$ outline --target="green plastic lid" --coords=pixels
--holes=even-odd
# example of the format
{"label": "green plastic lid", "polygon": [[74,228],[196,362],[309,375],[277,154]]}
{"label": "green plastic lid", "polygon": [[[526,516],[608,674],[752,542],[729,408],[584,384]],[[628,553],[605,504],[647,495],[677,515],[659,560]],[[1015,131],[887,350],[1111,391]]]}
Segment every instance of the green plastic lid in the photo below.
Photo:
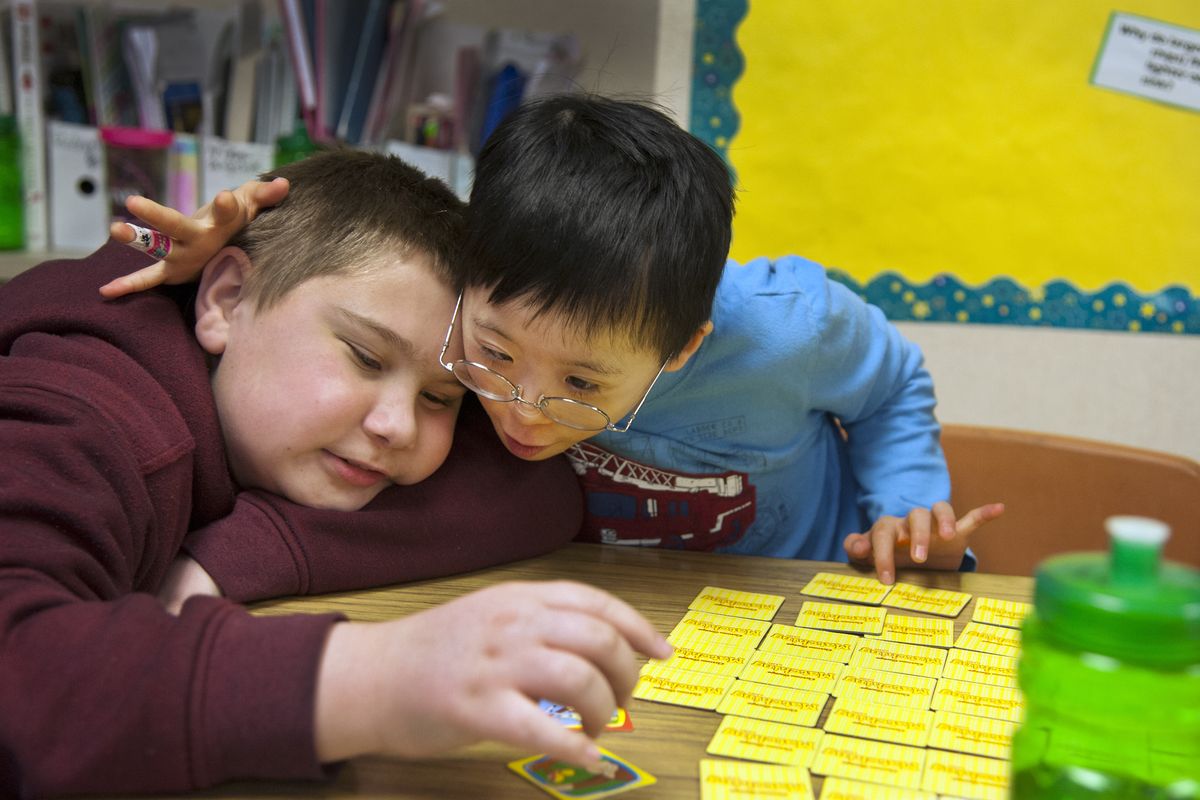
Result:
{"label": "green plastic lid", "polygon": [[1037,568],[1034,601],[1037,615],[1054,638],[1074,648],[1148,666],[1171,668],[1200,665],[1200,570],[1161,560],[1161,550],[1169,535],[1169,527],[1158,521],[1141,517],[1117,516],[1105,521],[1111,544],[1111,553],[1080,553],[1051,557]]}

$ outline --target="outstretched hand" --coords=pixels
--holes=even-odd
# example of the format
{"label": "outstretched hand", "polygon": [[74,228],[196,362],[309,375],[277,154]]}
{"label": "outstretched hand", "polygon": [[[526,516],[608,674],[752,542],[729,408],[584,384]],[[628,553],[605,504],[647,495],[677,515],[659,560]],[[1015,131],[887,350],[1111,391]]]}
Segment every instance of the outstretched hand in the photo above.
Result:
{"label": "outstretched hand", "polygon": [[[597,768],[601,759],[594,741],[617,706],[626,704],[639,674],[634,651],[662,659],[672,652],[665,639],[629,605],[600,589],[568,581],[507,583],[485,589],[430,610],[390,622],[337,624],[329,637],[319,679],[316,712],[318,756],[325,762],[366,754],[424,757],[483,740],[501,741],[527,751],[547,754],[584,767]],[[582,717],[584,735],[566,728],[538,707],[539,698],[574,707]]]}
{"label": "outstretched hand", "polygon": [[[269,182],[252,180],[232,191],[224,190],[191,217],[141,196],[131,196],[125,201],[129,213],[171,238],[171,251],[164,259],[137,271],[115,279],[100,288],[101,295],[110,299],[149,289],[161,284],[182,283],[194,279],[213,256],[264,208],[278,204],[288,193],[287,179],[277,178]],[[131,242],[136,234],[126,222],[112,222],[110,234],[114,240],[124,244]]]}
{"label": "outstretched hand", "polygon": [[922,566],[933,569],[953,570],[958,568],[969,543],[969,536],[988,522],[1000,516],[1005,509],[1002,503],[987,504],[974,509],[959,519],[948,502],[937,502],[931,509],[915,508],[905,518],[885,516],[877,520],[868,533],[851,533],[844,541],[844,547],[851,561],[865,565],[873,565],[880,581],[886,584],[894,583],[896,567]]}

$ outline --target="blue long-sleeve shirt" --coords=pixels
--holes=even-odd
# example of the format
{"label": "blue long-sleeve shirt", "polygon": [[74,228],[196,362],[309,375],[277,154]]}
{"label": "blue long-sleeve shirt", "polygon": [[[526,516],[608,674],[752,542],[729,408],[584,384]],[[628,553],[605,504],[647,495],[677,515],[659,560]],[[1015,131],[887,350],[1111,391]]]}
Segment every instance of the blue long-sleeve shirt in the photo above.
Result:
{"label": "blue long-sleeve shirt", "polygon": [[[628,434],[604,433],[569,452],[587,490],[588,511],[583,538],[610,542],[825,560],[847,560],[841,544],[848,533],[865,531],[881,515],[905,516],[912,508],[950,499],[949,477],[940,446],[932,382],[917,346],[906,340],[878,309],[826,277],[823,267],[799,257],[728,264],[714,303],[712,332],[682,370],[662,375]],[[834,418],[846,429],[848,440],[839,433]]]}

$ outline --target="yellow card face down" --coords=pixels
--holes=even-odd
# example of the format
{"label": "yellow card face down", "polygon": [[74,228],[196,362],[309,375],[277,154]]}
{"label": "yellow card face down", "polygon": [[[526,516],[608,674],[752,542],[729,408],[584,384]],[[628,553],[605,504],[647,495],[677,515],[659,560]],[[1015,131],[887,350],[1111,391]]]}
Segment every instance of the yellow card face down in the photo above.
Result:
{"label": "yellow card face down", "polygon": [[901,608],[949,617],[956,617],[973,597],[967,593],[941,589],[932,589],[912,584],[897,582],[883,602],[884,606]]}
{"label": "yellow card face down", "polygon": [[725,716],[706,749],[709,754],[747,760],[803,767],[808,768],[824,735],[820,729],[736,716]]}
{"label": "yellow card face down", "polygon": [[718,713],[812,727],[816,724],[824,707],[829,695],[810,691],[761,684],[738,680],[729,689],[716,708]]}
{"label": "yellow card face down", "polygon": [[920,789],[926,751],[920,748],[853,738],[826,733],[811,768],[812,772],[820,775],[833,776],[910,789]]}
{"label": "yellow card face down", "polygon": [[689,605],[690,610],[728,615],[766,621],[771,620],[785,599],[783,596],[749,592],[706,586]]}
{"label": "yellow card face down", "polygon": [[1016,657],[998,655],[977,651],[954,648],[948,651],[947,659],[942,673],[942,677],[979,683],[983,683],[1013,688],[1017,688],[1017,669],[1018,661]]}
{"label": "yellow card face down", "polygon": [[844,671],[834,693],[837,697],[851,696],[855,699],[916,708],[928,709],[937,683],[936,679],[872,669],[863,669],[847,667]]}
{"label": "yellow card face down", "polygon": [[749,661],[738,676],[742,680],[791,688],[803,689],[828,694],[832,693],[843,670],[843,665],[837,662],[808,658],[795,657],[760,650],[753,652]]}
{"label": "yellow card face down", "polygon": [[642,669],[633,692],[635,698],[651,701],[711,710],[715,709],[736,678],[693,671],[646,665]]}
{"label": "yellow card face down", "polygon": [[955,643],[956,648],[976,651],[1011,657],[1019,656],[1020,649],[1020,635],[1019,630],[973,622],[967,622]]}
{"label": "yellow card face down", "polygon": [[979,716],[941,710],[934,712],[934,721],[928,746],[945,750],[1005,759],[1010,758],[1012,738],[1017,727],[1016,723]]}
{"label": "yellow card face down", "polygon": [[606,798],[632,789],[651,785],[657,782],[652,775],[608,751],[601,748],[602,769],[596,772],[544,755],[517,760],[508,764],[510,769],[552,796],[564,800],[583,797],[590,798]]}
{"label": "yellow card face down", "polygon": [[937,796],[933,793],[889,787],[834,777],[826,777],[823,782],[820,800],[937,800]]}
{"label": "yellow card face down", "polygon": [[757,648],[761,651],[778,653],[795,657],[812,658],[838,662],[844,664],[848,662],[858,643],[859,637],[852,635],[779,624],[773,624]]}
{"label": "yellow card face down", "polygon": [[878,638],[902,643],[949,648],[954,645],[954,622],[950,619],[922,617],[893,613],[888,613],[884,621],[884,628]]}
{"label": "yellow card face down", "polygon": [[1008,800],[1010,765],[1007,761],[935,750],[928,750],[924,777],[921,788],[942,795],[951,795],[978,800]]}
{"label": "yellow card face down", "polygon": [[979,597],[976,602],[972,620],[976,622],[1014,628],[1019,628],[1023,620],[1032,610],[1032,604],[1016,601],[1011,601]]}
{"label": "yellow card face down", "polygon": [[837,698],[824,724],[824,728],[827,732],[919,747],[926,746],[933,721],[933,712],[923,709],[911,707],[892,706],[870,700],[857,700],[855,694]]}
{"label": "yellow card face down", "polygon": [[712,759],[701,759],[700,767],[701,800],[761,800],[767,798],[782,800],[813,800],[813,791],[808,771],[802,767],[760,764]]}
{"label": "yellow card face down", "polygon": [[739,618],[730,616],[693,611],[688,611],[667,637],[672,645],[689,647],[700,650],[712,648],[740,647],[750,649],[755,648],[771,626],[769,622]]}
{"label": "yellow card face down", "polygon": [[703,649],[688,645],[675,645],[673,654],[666,660],[650,659],[647,665],[689,670],[733,677],[739,674],[756,651],[741,645],[729,645],[707,644]]}
{"label": "yellow card face down", "polygon": [[873,578],[845,575],[833,573],[818,572],[800,592],[804,594],[858,603],[879,605],[892,589]]}
{"label": "yellow card face down", "polygon": [[1024,708],[1023,698],[1019,690],[1012,688],[943,678],[939,681],[930,706],[936,710],[943,710],[988,717],[1017,723],[1023,718]]}
{"label": "yellow card face down", "polygon": [[841,632],[878,634],[882,632],[886,613],[884,608],[820,602],[807,601],[802,604],[801,610],[796,620],[796,626]]}
{"label": "yellow card face down", "polygon": [[947,651],[940,648],[906,644],[875,639],[864,639],[859,644],[848,665],[852,668],[868,668],[936,678],[941,675],[946,658]]}

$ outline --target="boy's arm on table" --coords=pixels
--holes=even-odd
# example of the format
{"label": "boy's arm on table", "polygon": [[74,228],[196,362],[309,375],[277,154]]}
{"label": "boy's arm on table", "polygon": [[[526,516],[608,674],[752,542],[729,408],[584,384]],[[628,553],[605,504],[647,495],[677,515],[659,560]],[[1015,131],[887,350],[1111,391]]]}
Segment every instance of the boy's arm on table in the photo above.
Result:
{"label": "boy's arm on table", "polygon": [[565,545],[577,534],[582,520],[582,495],[577,478],[564,458],[527,463],[506,452],[473,395],[464,400],[449,459],[433,476],[414,486],[391,486],[359,512],[340,512],[306,508],[266,492],[241,492],[234,513],[188,535],[183,548],[209,574],[226,597],[242,602],[287,595],[314,594],[410,581],[458,573],[537,556]]}
{"label": "boy's arm on table", "polygon": [[939,440],[940,428],[934,413],[936,401],[932,382],[919,349],[886,320],[881,310],[865,303],[843,286],[827,280],[827,294],[812,299],[814,316],[821,329],[821,346],[812,363],[814,406],[834,414],[846,431],[849,459],[859,490],[859,504],[872,524],[871,530],[848,537],[844,545],[851,559],[874,564],[882,581],[891,583],[896,566],[926,566],[939,569],[958,569],[964,562],[970,534],[1004,511],[1000,503],[969,510],[959,518],[950,504],[950,478]]}

